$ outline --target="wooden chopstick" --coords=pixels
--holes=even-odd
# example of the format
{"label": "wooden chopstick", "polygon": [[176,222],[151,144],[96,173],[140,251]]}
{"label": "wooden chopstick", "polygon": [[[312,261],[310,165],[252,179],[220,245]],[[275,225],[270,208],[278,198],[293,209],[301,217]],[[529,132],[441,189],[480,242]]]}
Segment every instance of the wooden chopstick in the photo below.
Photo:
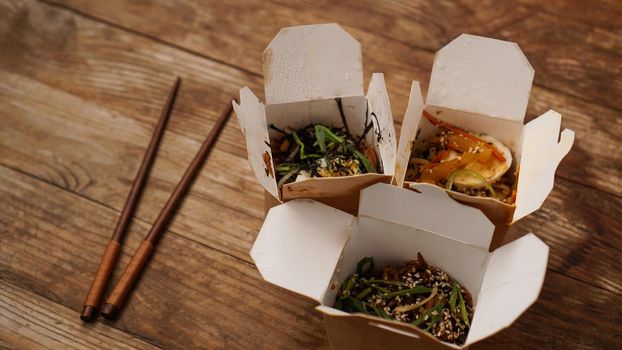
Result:
{"label": "wooden chopstick", "polygon": [[161,236],[165,231],[167,226],[184,196],[198,172],[203,162],[210,152],[214,143],[232,111],[232,104],[229,104],[218,119],[176,187],[145,238],[141,243],[117,283],[108,297],[106,303],[101,310],[101,314],[108,319],[115,319],[118,313],[136,280],[145,266]]}
{"label": "wooden chopstick", "polygon": [[170,91],[166,102],[163,108],[158,122],[154,129],[151,139],[143,157],[142,161],[112,235],[101,258],[98,268],[95,274],[88,293],[85,299],[82,312],[80,318],[85,321],[91,321],[95,318],[97,310],[99,306],[113,269],[117,262],[122,242],[145,184],[166,125],[174,105],[181,82],[181,78],[177,77],[176,81]]}

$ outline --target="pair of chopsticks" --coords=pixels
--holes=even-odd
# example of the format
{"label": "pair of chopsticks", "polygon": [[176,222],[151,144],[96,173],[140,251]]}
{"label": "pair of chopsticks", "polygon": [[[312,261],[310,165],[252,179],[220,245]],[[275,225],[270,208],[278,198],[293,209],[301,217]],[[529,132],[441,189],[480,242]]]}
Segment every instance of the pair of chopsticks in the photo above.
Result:
{"label": "pair of chopsticks", "polygon": [[[193,181],[227,120],[233,107],[230,102],[227,107],[220,116],[169,198],[147,235],[141,243],[110,294],[100,312],[106,319],[114,319],[118,313],[136,280],[145,266],[161,236],[167,227],[176,210]],[[182,80],[178,77],[170,92],[143,159],[111,238],[103,254],[89,290],[84,302],[84,306],[80,318],[85,321],[91,321],[95,318],[105,290],[119,255],[122,242],[144,186],[152,164],[166,124],[173,108]]]}

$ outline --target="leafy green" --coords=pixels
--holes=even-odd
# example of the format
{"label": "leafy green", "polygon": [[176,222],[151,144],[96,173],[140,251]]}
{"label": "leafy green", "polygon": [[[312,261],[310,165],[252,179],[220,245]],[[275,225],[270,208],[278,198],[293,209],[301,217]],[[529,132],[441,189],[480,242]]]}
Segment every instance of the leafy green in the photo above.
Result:
{"label": "leafy green", "polygon": [[[374,267],[374,261],[373,257],[365,257],[359,261],[357,265],[356,271],[356,275],[357,274],[361,276],[370,276],[373,271]],[[364,270],[365,266],[368,268]]]}
{"label": "leafy green", "polygon": [[380,296],[380,298],[384,299],[393,298],[397,296],[410,295],[427,293],[431,292],[432,289],[427,287],[421,286],[415,286],[414,288],[406,289],[393,292],[385,294]]}

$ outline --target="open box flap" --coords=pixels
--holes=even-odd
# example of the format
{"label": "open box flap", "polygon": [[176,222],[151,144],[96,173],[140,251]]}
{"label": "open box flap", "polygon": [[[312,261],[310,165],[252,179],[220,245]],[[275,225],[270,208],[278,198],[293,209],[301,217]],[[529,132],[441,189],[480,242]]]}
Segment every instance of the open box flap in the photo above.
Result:
{"label": "open box flap", "polygon": [[397,151],[395,167],[394,182],[398,187],[402,187],[404,182],[405,176],[407,170],[412,148],[417,134],[417,130],[424,107],[422,95],[419,83],[418,81],[413,81],[411,88],[409,100],[403,121]]}
{"label": "open box flap", "polygon": [[272,208],[268,213],[250,253],[253,260],[262,276],[266,281],[313,299],[320,303],[331,281],[333,273],[340,258],[343,247],[348,239],[355,217],[351,215],[315,201],[306,199],[296,199]]}
{"label": "open box flap", "polygon": [[535,72],[516,43],[470,35],[464,33],[437,52],[433,65],[426,103],[432,105],[515,121],[523,122],[528,102],[534,73]]}
{"label": "open box flap", "polygon": [[493,235],[494,226],[480,210],[460,204],[449,197],[444,190],[436,186],[428,184],[416,184],[412,187],[414,190],[403,189],[398,187],[384,184],[376,184],[361,191],[359,210],[359,215],[414,228],[430,232],[465,243],[472,246],[487,250]]}
{"label": "open box flap", "polygon": [[413,327],[405,323],[383,319],[363,314],[350,314],[325,306],[319,306],[315,308],[324,314],[329,342],[334,349],[361,349],[372,350],[395,349],[418,349],[435,350],[462,349],[460,346],[439,341],[430,334],[421,329]]}
{"label": "open box flap", "polygon": [[553,188],[555,171],[564,156],[569,152],[574,140],[574,132],[566,129],[562,132],[558,143],[558,135],[560,135],[561,115],[550,109],[548,112],[526,124],[523,129],[520,168],[520,174],[517,185],[516,209],[514,213],[513,221],[516,221],[539,208]]}
{"label": "open box flap", "polygon": [[536,301],[542,287],[546,270],[549,247],[531,233],[523,237],[497,249],[490,256],[482,287],[479,294],[472,325],[466,343],[468,345],[491,335],[509,326],[532,304]]}
{"label": "open box flap", "polygon": [[374,139],[379,152],[382,163],[382,167],[385,175],[393,175],[395,167],[396,141],[395,130],[390,105],[383,74],[381,73],[374,73],[372,75],[368,90],[367,98],[369,103],[370,121],[374,126]]}
{"label": "open box flap", "polygon": [[233,100],[233,107],[237,117],[240,127],[246,138],[247,150],[248,158],[255,176],[259,183],[265,190],[276,198],[279,198],[279,193],[273,167],[272,155],[269,138],[268,129],[266,124],[265,107],[247,86],[240,90],[240,99],[239,105]]}
{"label": "open box flap", "polygon": [[360,44],[349,34],[338,25],[333,23],[282,28],[263,53],[263,67],[266,104],[272,104],[347,96],[364,96],[363,83],[362,56]]}

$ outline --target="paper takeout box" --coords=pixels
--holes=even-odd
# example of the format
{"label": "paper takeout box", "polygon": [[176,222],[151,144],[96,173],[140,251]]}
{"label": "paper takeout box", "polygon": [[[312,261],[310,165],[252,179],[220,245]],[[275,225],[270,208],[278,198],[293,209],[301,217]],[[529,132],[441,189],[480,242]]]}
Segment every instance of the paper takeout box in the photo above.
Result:
{"label": "paper takeout box", "polygon": [[[356,211],[360,189],[378,182],[390,183],[395,168],[396,136],[383,74],[373,73],[368,90],[368,95],[364,96],[363,85],[362,54],[360,44],[337,24],[323,24],[284,28],[280,31],[263,53],[264,84],[266,104],[261,103],[248,87],[240,89],[240,104],[232,102],[240,127],[246,138],[248,157],[255,176],[261,185],[273,200],[267,200],[273,204],[296,198],[313,198],[351,212]],[[270,125],[283,129],[297,129],[315,122],[337,127],[343,127],[339,104],[352,135],[362,135],[366,127],[372,125],[372,129],[366,135],[366,143],[374,147],[381,163],[381,173],[329,178],[313,178],[284,185],[281,192],[278,188],[270,144],[279,135]]]}
{"label": "paper takeout box", "polygon": [[438,119],[471,132],[488,134],[498,139],[511,149],[514,160],[510,172],[517,174],[516,200],[514,205],[504,204],[494,199],[469,196],[461,193],[448,191],[451,197],[463,203],[481,209],[497,227],[490,247],[491,251],[502,243],[511,224],[539,208],[553,188],[555,171],[562,158],[569,152],[574,140],[574,132],[565,128],[560,134],[561,115],[552,109],[523,126],[534,74],[534,70],[516,43],[463,34],[437,52],[433,65],[426,103],[424,104],[419,84],[413,81],[408,105],[403,122],[398,146],[394,184],[413,189],[414,183],[404,181],[412,149],[437,132],[437,128],[421,115],[424,110]]}
{"label": "paper takeout box", "polygon": [[[310,298],[321,304],[316,309],[324,314],[330,344],[335,349],[433,349],[464,348],[509,326],[537,299],[545,276],[549,248],[533,234],[529,234],[490,253],[488,249],[493,234],[494,226],[481,211],[452,200],[445,191],[429,184],[415,184],[416,192],[384,184],[376,184],[362,191],[358,217],[343,212],[312,200],[299,199],[271,208],[250,253],[260,273],[266,281]],[[356,270],[357,261],[366,256],[374,257],[377,270],[389,264],[401,265],[406,261],[415,259],[419,251],[428,263],[442,269],[472,293],[474,304],[474,316],[466,342],[462,348],[440,341],[423,331],[405,324],[360,314],[349,314],[333,308],[337,292],[345,279]]]}

